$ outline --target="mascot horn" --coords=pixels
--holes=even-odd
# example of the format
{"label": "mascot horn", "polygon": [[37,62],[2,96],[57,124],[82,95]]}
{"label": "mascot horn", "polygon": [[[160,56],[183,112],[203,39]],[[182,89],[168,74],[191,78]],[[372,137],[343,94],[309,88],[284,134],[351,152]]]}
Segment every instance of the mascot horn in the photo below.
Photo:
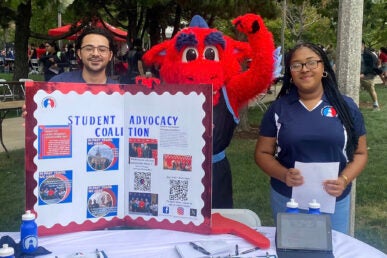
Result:
{"label": "mascot horn", "polygon": [[[159,68],[161,80],[165,83],[176,84],[213,84],[213,150],[212,199],[212,208],[233,208],[231,168],[224,152],[232,139],[234,130],[239,121],[238,116],[238,109],[260,93],[268,89],[273,80],[274,60],[273,56],[274,46],[272,34],[268,30],[260,16],[253,14],[246,14],[233,20],[233,23],[238,30],[246,35],[249,43],[234,40],[215,29],[210,28],[201,16],[194,16],[189,26],[183,29],[171,39],[154,46],[144,54],[143,59],[144,63],[149,66],[154,65]],[[247,71],[242,72],[241,61],[248,58],[252,60]]]}

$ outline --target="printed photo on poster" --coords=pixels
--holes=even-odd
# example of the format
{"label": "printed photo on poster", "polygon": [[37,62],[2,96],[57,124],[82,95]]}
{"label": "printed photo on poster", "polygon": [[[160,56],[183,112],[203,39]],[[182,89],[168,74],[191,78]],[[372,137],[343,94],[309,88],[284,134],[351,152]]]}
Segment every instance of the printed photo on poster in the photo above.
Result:
{"label": "printed photo on poster", "polygon": [[71,125],[40,125],[38,128],[38,158],[40,159],[67,158],[72,157],[72,130]]}
{"label": "printed photo on poster", "polygon": [[116,170],[118,169],[119,149],[119,138],[87,138],[87,171],[96,171],[100,170],[105,171]]}
{"label": "printed photo on poster", "polygon": [[87,218],[99,217],[103,217],[116,216],[117,214],[117,203],[118,185],[107,185],[103,186],[88,186],[87,211]]}
{"label": "printed photo on poster", "polygon": [[131,160],[135,160],[137,158],[145,159],[147,158],[154,159],[154,163],[155,167],[157,165],[157,161],[158,149],[157,139],[139,138],[129,138],[129,164]]}
{"label": "printed photo on poster", "polygon": [[188,171],[192,171],[192,156],[188,155],[182,155],[168,154],[164,154],[163,157],[163,169],[168,170]]}
{"label": "printed photo on poster", "polygon": [[66,171],[55,171],[39,172],[39,205],[48,205],[53,204],[68,203],[72,202],[72,173],[71,169]]}
{"label": "printed photo on poster", "polygon": [[158,216],[158,194],[144,193],[133,192],[129,192],[129,213],[132,213],[142,215],[154,216]]}

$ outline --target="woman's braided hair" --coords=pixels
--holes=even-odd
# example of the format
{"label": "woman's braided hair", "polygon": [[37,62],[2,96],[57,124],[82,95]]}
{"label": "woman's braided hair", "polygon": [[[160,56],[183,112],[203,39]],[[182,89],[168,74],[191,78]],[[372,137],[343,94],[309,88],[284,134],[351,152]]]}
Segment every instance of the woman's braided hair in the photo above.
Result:
{"label": "woman's braided hair", "polygon": [[353,161],[354,154],[357,148],[358,144],[359,135],[355,132],[354,122],[347,104],[344,100],[342,95],[339,90],[338,85],[335,74],[330,64],[326,54],[324,50],[318,46],[312,43],[299,43],[293,48],[285,55],[285,71],[283,81],[283,85],[276,99],[288,94],[293,87],[297,87],[291,82],[290,61],[293,55],[296,50],[302,47],[307,47],[320,56],[324,66],[324,70],[327,74],[327,76],[322,78],[322,82],[325,95],[330,103],[336,110],[339,118],[343,124],[346,130],[348,138],[346,149],[347,158],[349,161]]}

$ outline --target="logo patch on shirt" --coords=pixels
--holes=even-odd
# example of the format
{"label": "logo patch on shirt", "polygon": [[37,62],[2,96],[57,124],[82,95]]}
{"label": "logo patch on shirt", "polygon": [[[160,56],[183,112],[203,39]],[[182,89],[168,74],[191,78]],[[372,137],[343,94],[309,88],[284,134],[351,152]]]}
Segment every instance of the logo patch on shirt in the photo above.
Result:
{"label": "logo patch on shirt", "polygon": [[335,107],[330,106],[326,106],[322,108],[321,113],[324,117],[337,117],[337,111],[333,108]]}

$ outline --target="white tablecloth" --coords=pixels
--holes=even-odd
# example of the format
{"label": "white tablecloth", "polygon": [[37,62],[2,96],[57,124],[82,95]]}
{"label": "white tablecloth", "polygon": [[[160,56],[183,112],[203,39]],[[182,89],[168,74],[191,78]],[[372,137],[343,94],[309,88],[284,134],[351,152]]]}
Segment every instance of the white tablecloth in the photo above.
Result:
{"label": "white tablecloth", "polygon": [[[226,241],[233,248],[237,243],[240,252],[249,249],[253,247],[250,243],[236,236],[226,234],[218,235],[203,235],[177,231],[156,229],[145,229],[143,230],[107,230],[80,232],[50,236],[39,237],[39,245],[44,247],[53,253],[52,254],[38,257],[50,257],[65,258],[72,254],[79,252],[86,254],[92,254],[96,249],[104,251],[109,258],[125,258],[136,257],[145,258],[145,257],[180,258],[175,248],[176,243],[185,243],[191,241],[197,241],[221,239]],[[367,244],[356,239],[341,233],[333,231],[333,249],[335,258],[362,258],[366,257],[375,258],[385,258],[387,255]],[[274,241],[275,233],[275,228],[271,227],[259,227],[257,230],[265,235],[271,240],[271,247],[266,250],[258,250],[240,257],[255,257],[259,255],[272,254],[276,254]],[[19,241],[20,237],[19,232],[4,232],[0,235],[10,235],[15,241]]]}

